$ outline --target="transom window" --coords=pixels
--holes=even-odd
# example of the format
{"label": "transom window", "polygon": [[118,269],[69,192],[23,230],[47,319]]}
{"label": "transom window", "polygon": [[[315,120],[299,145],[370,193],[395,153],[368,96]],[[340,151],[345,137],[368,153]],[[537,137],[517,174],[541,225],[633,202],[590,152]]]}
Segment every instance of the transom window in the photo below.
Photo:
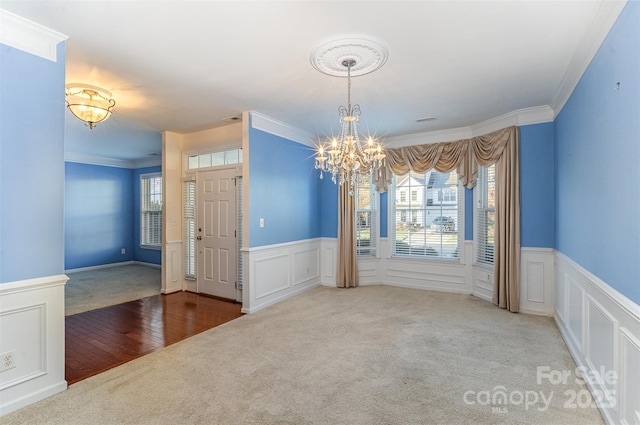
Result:
{"label": "transom window", "polygon": [[188,161],[188,169],[194,169],[233,164],[242,163],[242,149],[232,149],[230,150],[189,156]]}
{"label": "transom window", "polygon": [[[392,248],[392,255],[446,259],[459,259],[460,233],[459,219],[461,206],[458,201],[461,197],[457,173],[453,171],[446,173],[441,173],[433,170],[422,173],[411,172],[403,176],[394,176],[394,188],[389,192],[390,199],[391,215],[396,221],[391,228]],[[411,199],[407,202],[407,197],[402,194],[411,192]]]}

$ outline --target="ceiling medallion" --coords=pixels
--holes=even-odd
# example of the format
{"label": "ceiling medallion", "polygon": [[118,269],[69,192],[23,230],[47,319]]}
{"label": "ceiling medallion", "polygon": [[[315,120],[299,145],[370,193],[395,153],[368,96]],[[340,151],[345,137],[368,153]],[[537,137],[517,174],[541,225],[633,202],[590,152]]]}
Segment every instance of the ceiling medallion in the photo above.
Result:
{"label": "ceiling medallion", "polygon": [[[359,38],[345,38],[343,39],[335,39],[324,43],[312,50],[310,57],[311,63],[314,68],[320,72],[331,76],[346,77],[349,71],[351,77],[355,77],[368,74],[378,69],[384,65],[388,57],[388,50],[386,46],[380,42],[371,39]],[[355,63],[349,70],[344,66],[344,62],[352,59]]]}

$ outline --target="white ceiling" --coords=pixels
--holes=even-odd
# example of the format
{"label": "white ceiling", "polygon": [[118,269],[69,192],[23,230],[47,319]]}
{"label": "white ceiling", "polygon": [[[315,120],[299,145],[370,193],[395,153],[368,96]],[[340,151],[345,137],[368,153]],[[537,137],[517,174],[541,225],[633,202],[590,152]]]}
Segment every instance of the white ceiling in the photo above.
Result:
{"label": "white ceiling", "polygon": [[[318,44],[340,36],[370,37],[387,44],[390,53],[387,63],[376,72],[352,79],[352,100],[362,107],[361,129],[390,139],[394,136],[470,126],[518,109],[548,105],[558,113],[625,2],[599,1],[297,1],[45,1],[0,1],[0,7],[69,36],[67,43],[67,81],[93,84],[110,90],[117,102],[112,118],[90,131],[67,112],[67,149],[133,160],[158,151],[157,141],[148,135],[165,130],[186,133],[219,126],[223,120],[251,109],[314,135],[327,135],[338,130],[337,106],[346,103],[346,80],[318,73],[310,64],[309,54]],[[434,116],[437,120],[418,124],[415,120]]]}

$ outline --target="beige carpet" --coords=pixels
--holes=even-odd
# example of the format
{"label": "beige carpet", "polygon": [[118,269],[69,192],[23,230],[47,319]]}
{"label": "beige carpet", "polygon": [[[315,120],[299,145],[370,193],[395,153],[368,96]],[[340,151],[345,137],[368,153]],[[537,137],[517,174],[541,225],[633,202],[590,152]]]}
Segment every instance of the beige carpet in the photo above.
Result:
{"label": "beige carpet", "polygon": [[69,280],[65,286],[65,315],[70,315],[131,301],[159,294],[161,290],[161,269],[149,266],[137,264],[126,264],[128,265],[110,267],[91,270],[67,273]]}
{"label": "beige carpet", "polygon": [[[546,380],[537,383],[536,368],[543,365],[559,372],[576,368],[551,318],[509,313],[471,296],[378,286],[343,289],[319,287],[253,315],[248,315],[69,387],[68,391],[1,418],[2,424],[357,424],[603,424],[598,409],[565,407],[569,399],[564,392],[585,390],[571,379],[566,384],[552,385]],[[527,407],[521,400],[529,390],[551,400],[547,408],[541,400]],[[512,401],[496,406],[485,401],[485,394],[492,396],[501,389]]]}

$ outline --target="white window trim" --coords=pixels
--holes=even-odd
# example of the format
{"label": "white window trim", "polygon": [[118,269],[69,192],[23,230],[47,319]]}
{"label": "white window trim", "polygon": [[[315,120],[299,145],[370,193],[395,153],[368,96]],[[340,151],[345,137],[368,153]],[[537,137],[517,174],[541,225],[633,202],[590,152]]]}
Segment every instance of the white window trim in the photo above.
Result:
{"label": "white window trim", "polygon": [[[142,249],[157,250],[162,250],[162,241],[158,244],[148,244],[142,243],[142,205],[140,205],[140,226],[139,230],[140,234],[140,243],[139,247]],[[148,173],[140,174],[139,182],[140,186],[140,201],[142,204],[142,183],[143,179],[149,178],[160,177],[162,179],[162,172],[154,172],[152,173]],[[163,194],[164,196],[164,181],[162,181],[162,188]],[[164,204],[161,212],[164,216]],[[161,226],[162,231],[164,230],[162,224]]]}
{"label": "white window trim", "polygon": [[494,263],[490,264],[481,262],[478,261],[479,247],[478,232],[479,224],[477,210],[477,206],[480,201],[480,191],[478,187],[479,182],[478,180],[478,184],[474,187],[473,192],[473,240],[473,256],[472,265],[475,267],[479,267],[487,271],[493,272],[495,263],[495,251],[494,254]]}
{"label": "white window trim", "polygon": [[357,255],[357,259],[381,259],[380,252],[380,197],[380,193],[372,186],[372,192],[375,199],[374,200],[376,207],[372,212],[372,218],[375,218],[375,255]]}

